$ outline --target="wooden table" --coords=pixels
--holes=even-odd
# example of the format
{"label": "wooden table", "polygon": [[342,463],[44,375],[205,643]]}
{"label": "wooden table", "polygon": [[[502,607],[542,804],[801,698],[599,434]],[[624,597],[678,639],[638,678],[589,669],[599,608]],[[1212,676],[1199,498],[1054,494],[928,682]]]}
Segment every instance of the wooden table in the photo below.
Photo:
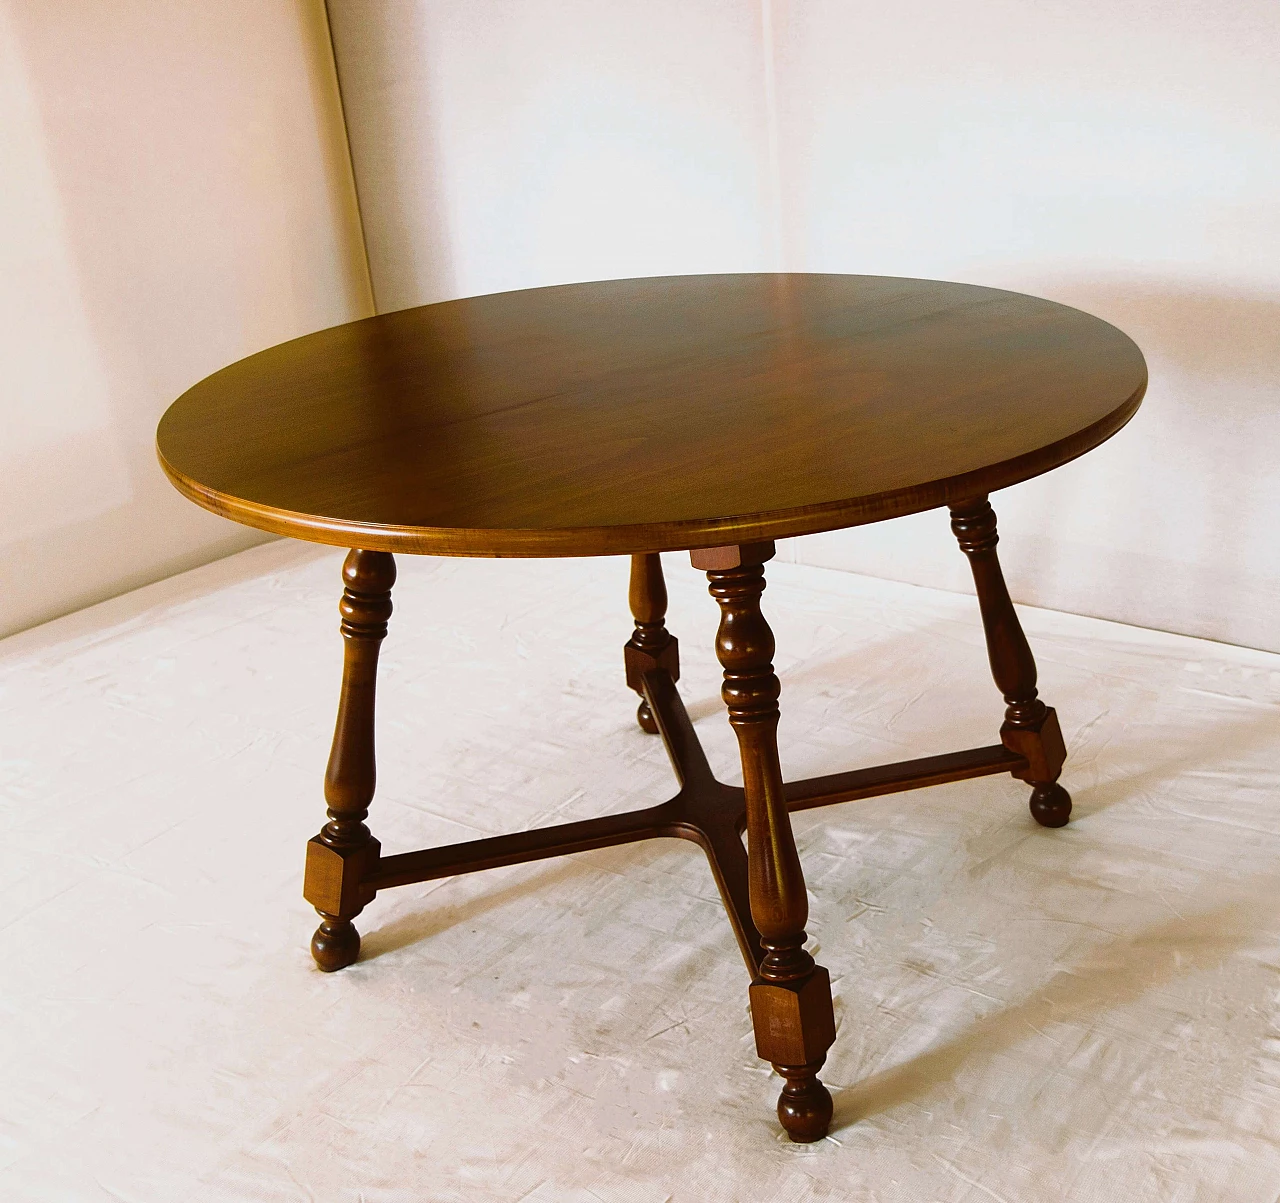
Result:
{"label": "wooden table", "polygon": [[[1121,331],[1080,311],[1020,294],[950,283],[881,277],[784,274],[673,277],[601,282],[483,296],[387,314],[312,334],[239,361],[196,385],[169,408],[157,429],[159,459],[176,488],[210,511],[268,531],[348,548],[340,607],[346,655],[337,722],[325,780],[328,821],[307,847],[304,893],[322,917],[310,947],[320,969],[336,970],[355,961],[361,942],[352,921],[380,889],[660,836],[690,839],[705,851],[751,977],[750,1000],[758,1052],[785,1078],[777,1112],[792,1140],[814,1141],[827,1133],[832,1101],[817,1075],[835,1035],[829,977],[804,948],[807,894],[787,812],[988,774],[1009,773],[1031,785],[1030,814],[1047,828],[1066,824],[1072,803],[1058,780],[1066,754],[1056,714],[1037,697],[1035,664],[1001,576],[991,492],[1059,466],[1105,441],[1134,415],[1147,385],[1143,355]],[[669,801],[637,811],[445,847],[385,855],[365,823],[374,792],[374,695],[378,648],[388,629],[396,552],[459,556],[630,556],[633,635],[624,648],[626,685],[640,696],[638,723],[664,740],[680,788]],[[777,751],[779,682],[773,671],[774,638],[759,605],[775,539],[873,522],[945,505],[973,572],[994,678],[1007,706],[997,745],[784,783]],[[659,551],[688,550],[722,612],[716,648],[724,673],[723,697],[741,749],[743,788],[715,780],[678,694],[678,642],[664,627],[666,596]]]}

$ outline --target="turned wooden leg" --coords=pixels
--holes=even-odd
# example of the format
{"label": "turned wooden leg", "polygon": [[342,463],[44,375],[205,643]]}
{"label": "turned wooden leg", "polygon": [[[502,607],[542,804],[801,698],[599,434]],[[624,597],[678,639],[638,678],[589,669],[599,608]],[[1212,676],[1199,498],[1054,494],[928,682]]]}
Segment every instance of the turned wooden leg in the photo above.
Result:
{"label": "turned wooden leg", "polygon": [[344,640],[344,669],[338,713],[324,784],[329,820],[308,845],[303,896],[315,907],[323,919],[311,942],[312,955],[320,969],[333,972],[357,960],[361,939],[351,921],[377,893],[365,885],[380,857],[380,846],[364,823],[375,787],[374,722],[377,659],[392,609],[390,592],[397,573],[391,553],[352,550],[343,564],[344,592],[340,604],[341,630]]}
{"label": "turned wooden leg", "polygon": [[629,592],[629,601],[635,624],[632,637],[623,648],[627,685],[641,697],[636,717],[640,727],[649,734],[658,734],[658,728],[643,692],[642,679],[645,672],[660,668],[666,670],[674,681],[679,679],[678,641],[665,628],[667,597],[660,556],[657,552],[632,555]]}
{"label": "turned wooden leg", "polygon": [[1014,774],[1033,786],[1029,809],[1037,822],[1050,828],[1067,824],[1072,804],[1068,792],[1057,782],[1067,754],[1056,713],[1037,697],[1035,662],[1007,590],[996,552],[998,539],[996,515],[985,496],[950,507],[952,529],[971,565],[980,607],[994,680],[1004,697],[1007,707],[1001,734],[1003,745],[1027,758],[1028,768]]}
{"label": "turned wooden leg", "polygon": [[775,553],[772,542],[691,552],[694,567],[705,570],[722,614],[715,647],[724,672],[723,695],[740,748],[746,801],[750,909],[765,953],[749,993],[758,1053],[786,1079],[778,1104],[778,1118],[793,1141],[812,1142],[826,1136],[832,1113],[832,1099],[817,1075],[836,1036],[829,975],[804,948],[808,910],[806,890],[785,801],[777,745],[779,682],[773,670],[774,637],[760,610],[760,598],[765,586],[763,564]]}

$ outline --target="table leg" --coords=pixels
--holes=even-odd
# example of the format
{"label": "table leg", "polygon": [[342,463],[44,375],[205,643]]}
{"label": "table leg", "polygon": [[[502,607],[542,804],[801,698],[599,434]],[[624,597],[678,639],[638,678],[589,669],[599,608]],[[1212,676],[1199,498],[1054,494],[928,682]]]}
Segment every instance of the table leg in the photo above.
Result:
{"label": "table leg", "polygon": [[1048,828],[1066,825],[1072,808],[1069,794],[1057,781],[1067,754],[1056,713],[1037,697],[1035,661],[1010,598],[995,550],[998,540],[996,516],[985,495],[950,507],[952,530],[971,565],[984,627],[993,677],[1007,704],[1001,735],[1003,745],[1027,758],[1028,767],[1013,773],[1034,786],[1029,805],[1035,820]]}
{"label": "table leg", "polygon": [[724,672],[723,695],[740,748],[747,815],[748,867],[750,909],[765,953],[749,993],[758,1053],[786,1079],[778,1104],[779,1119],[793,1141],[810,1142],[826,1136],[832,1113],[832,1098],[817,1076],[836,1034],[829,975],[804,948],[808,904],[805,884],[790,825],[777,748],[779,682],[773,670],[774,637],[759,607],[765,585],[763,565],[774,553],[773,543],[691,552],[694,567],[706,569],[711,591],[722,613],[715,647]]}
{"label": "table leg", "polygon": [[658,726],[643,693],[643,673],[661,668],[667,670],[673,682],[679,679],[678,641],[665,628],[667,596],[660,555],[656,553],[632,555],[629,594],[630,607],[635,623],[633,635],[624,648],[627,685],[641,697],[636,717],[640,727],[649,734],[658,734]]}
{"label": "table leg", "polygon": [[303,896],[315,907],[323,919],[311,942],[312,954],[319,968],[332,972],[356,961],[361,939],[351,921],[377,892],[364,884],[379,860],[381,846],[364,824],[375,788],[374,722],[376,675],[379,650],[392,611],[391,590],[397,573],[391,553],[352,550],[343,564],[344,592],[340,604],[341,630],[344,640],[344,667],[339,707],[324,786],[329,821],[308,844]]}

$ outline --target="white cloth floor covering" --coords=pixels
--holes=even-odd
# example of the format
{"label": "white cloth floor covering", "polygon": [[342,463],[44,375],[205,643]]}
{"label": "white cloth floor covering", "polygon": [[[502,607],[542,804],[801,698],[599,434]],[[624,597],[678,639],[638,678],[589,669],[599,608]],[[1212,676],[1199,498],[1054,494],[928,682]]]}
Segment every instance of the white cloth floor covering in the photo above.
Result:
{"label": "white cloth floor covering", "polygon": [[[4,839],[0,843],[0,1199],[11,1201],[427,1200],[622,1203],[843,1200],[978,1203],[1050,1200],[1275,1203],[1280,1189],[1280,656],[1067,615],[1023,610],[1046,700],[1058,709],[1071,754],[1063,779],[1076,803],[1070,827],[1048,832],[1029,819],[1025,785],[994,777],[803,813],[794,822],[811,896],[810,946],[832,973],[839,1033],[823,1076],[836,1100],[831,1137],[810,1147],[787,1143],[772,1112],[780,1081],[754,1057],[744,969],[703,856],[694,845],[661,840],[384,892],[362,914],[363,959],[333,976],[314,969],[306,948],[317,918],[300,896],[304,845],[323,820],[321,782],[340,681],[339,552],[277,541],[0,643]],[[661,743],[638,730],[620,659],[629,630],[625,559],[543,562],[401,559],[379,690],[379,786],[369,823],[389,853],[647,805],[675,792]],[[1002,704],[991,682],[973,598],[775,562],[763,603],[778,639],[783,770],[792,778],[996,742]],[[717,609],[684,555],[665,557],[687,704],[721,778],[740,781],[712,646]]]}

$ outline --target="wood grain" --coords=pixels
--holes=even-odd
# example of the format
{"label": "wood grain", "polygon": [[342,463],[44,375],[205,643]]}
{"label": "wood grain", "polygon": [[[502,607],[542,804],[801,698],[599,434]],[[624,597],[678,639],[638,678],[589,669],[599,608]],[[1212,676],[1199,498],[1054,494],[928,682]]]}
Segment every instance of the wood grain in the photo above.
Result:
{"label": "wood grain", "polygon": [[165,413],[156,436],[160,461],[177,488],[206,508],[242,523],[312,541],[381,551],[482,556],[629,554],[755,542],[870,522],[978,496],[1057,467],[1113,435],[1135,412],[1147,384],[1143,355],[1121,331],[1080,311],[1022,294],[960,284],[882,277],[796,274],[696,276],[597,282],[468,298],[370,318],[294,340],[227,367],[189,390]]}

